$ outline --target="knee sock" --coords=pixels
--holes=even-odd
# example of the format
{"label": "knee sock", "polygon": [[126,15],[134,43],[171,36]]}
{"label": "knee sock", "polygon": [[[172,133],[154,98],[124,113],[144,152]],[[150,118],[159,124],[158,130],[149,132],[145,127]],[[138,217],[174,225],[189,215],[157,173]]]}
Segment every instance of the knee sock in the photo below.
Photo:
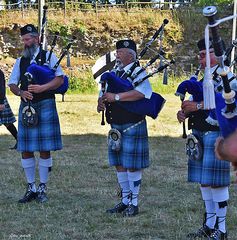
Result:
{"label": "knee sock", "polygon": [[211,188],[212,187],[200,187],[201,192],[203,201],[204,201],[205,205],[206,217],[206,221],[205,223],[209,228],[214,229],[214,228],[216,221],[215,204],[213,201],[212,193]]}
{"label": "knee sock", "polygon": [[39,167],[39,172],[40,182],[46,184],[48,180],[50,169],[51,171],[52,163],[52,159],[51,157],[47,159],[45,159],[39,158],[38,169]]}
{"label": "knee sock", "polygon": [[118,182],[121,188],[122,194],[122,202],[127,205],[128,205],[129,201],[130,187],[129,188],[128,176],[127,172],[117,172],[117,176]]}
{"label": "knee sock", "polygon": [[4,124],[8,130],[17,141],[17,130],[14,124]]}
{"label": "knee sock", "polygon": [[227,201],[229,198],[229,194],[228,187],[222,187],[218,188],[212,188],[213,201],[215,202],[216,215],[218,220],[218,228],[221,232],[225,233],[226,231],[226,221],[227,205]]}
{"label": "knee sock", "polygon": [[21,159],[22,166],[24,170],[26,178],[28,183],[31,184],[31,190],[34,192],[36,192],[35,181],[35,158],[33,157],[34,158]]}
{"label": "knee sock", "polygon": [[131,172],[127,171],[128,175],[129,187],[130,187],[131,197],[131,204],[134,204],[132,205],[137,206],[138,204],[138,198],[141,182],[142,175],[142,171],[138,170],[140,171]]}

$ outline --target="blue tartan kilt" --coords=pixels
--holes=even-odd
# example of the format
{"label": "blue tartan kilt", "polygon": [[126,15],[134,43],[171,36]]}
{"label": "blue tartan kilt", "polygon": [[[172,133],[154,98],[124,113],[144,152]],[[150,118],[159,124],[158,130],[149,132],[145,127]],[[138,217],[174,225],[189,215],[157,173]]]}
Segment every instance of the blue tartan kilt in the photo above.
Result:
{"label": "blue tartan kilt", "polygon": [[2,111],[0,111],[0,125],[5,124],[7,124],[14,123],[16,120],[12,111],[8,102],[6,98],[4,99],[4,103],[5,109]]}
{"label": "blue tartan kilt", "polygon": [[32,104],[38,114],[38,125],[33,127],[25,127],[22,123],[22,109],[28,104],[22,101],[19,110],[18,133],[18,139],[17,150],[23,152],[46,151],[53,151],[62,149],[62,142],[60,128],[59,120],[56,107],[55,99],[46,99]]}
{"label": "blue tartan kilt", "polygon": [[226,186],[230,184],[230,163],[227,161],[220,160],[216,158],[214,151],[214,146],[216,138],[220,136],[220,132],[216,131],[202,132],[193,130],[193,132],[201,141],[204,147],[203,159],[200,161],[189,160],[188,165],[188,181],[195,182],[212,186]]}
{"label": "blue tartan kilt", "polygon": [[122,166],[125,168],[129,168],[140,169],[145,168],[149,166],[149,155],[148,136],[146,120],[142,122],[142,123],[132,128],[125,132],[122,131],[134,125],[134,123],[124,124],[123,125],[111,124],[111,127],[117,129],[121,133],[122,137],[122,141],[121,148],[119,152],[113,151],[109,146],[108,150],[108,154],[110,166]]}

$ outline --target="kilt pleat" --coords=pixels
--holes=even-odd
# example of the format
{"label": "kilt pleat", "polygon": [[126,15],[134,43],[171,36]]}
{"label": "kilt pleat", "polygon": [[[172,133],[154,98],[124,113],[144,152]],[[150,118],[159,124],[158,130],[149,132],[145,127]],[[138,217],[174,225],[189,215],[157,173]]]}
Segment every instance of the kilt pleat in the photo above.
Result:
{"label": "kilt pleat", "polygon": [[227,161],[220,160],[216,158],[214,151],[214,146],[216,138],[220,136],[220,132],[212,131],[207,132],[193,131],[194,134],[198,136],[202,143],[204,147],[204,152],[202,161],[198,161],[188,160],[188,181],[193,182],[197,182],[201,184],[204,184],[212,186],[226,186],[230,184],[230,163]]}
{"label": "kilt pleat", "polygon": [[146,121],[143,121],[142,123],[134,127],[129,129],[128,131],[124,132],[122,131],[134,125],[133,123],[120,125],[114,124],[111,125],[112,128],[116,128],[121,133],[122,137],[122,144],[120,152],[113,151],[109,146],[108,150],[108,154],[110,166],[122,166],[125,168],[129,168],[140,169],[145,168],[149,166],[149,154],[148,135]]}
{"label": "kilt pleat", "polygon": [[0,111],[0,125],[5,124],[7,124],[14,123],[16,120],[14,115],[6,98],[4,99],[4,103],[5,109],[2,111]]}
{"label": "kilt pleat", "polygon": [[25,152],[44,151],[53,151],[62,149],[62,143],[60,127],[59,120],[56,107],[55,99],[46,99],[32,104],[38,113],[39,119],[38,125],[33,127],[25,127],[22,123],[22,109],[28,104],[22,101],[19,110],[18,133],[18,145],[17,150],[22,152],[27,151]]}

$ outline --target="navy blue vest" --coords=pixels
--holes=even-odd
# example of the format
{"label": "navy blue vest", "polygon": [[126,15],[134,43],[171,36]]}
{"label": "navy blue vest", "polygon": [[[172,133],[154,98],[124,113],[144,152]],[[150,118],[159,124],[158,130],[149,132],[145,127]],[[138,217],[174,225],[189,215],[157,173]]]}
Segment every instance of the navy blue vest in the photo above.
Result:
{"label": "navy blue vest", "polygon": [[208,117],[209,111],[207,110],[197,110],[199,111],[191,112],[188,118],[188,129],[195,129],[201,131],[218,131],[220,130],[218,126],[214,126],[210,124],[204,120]]}

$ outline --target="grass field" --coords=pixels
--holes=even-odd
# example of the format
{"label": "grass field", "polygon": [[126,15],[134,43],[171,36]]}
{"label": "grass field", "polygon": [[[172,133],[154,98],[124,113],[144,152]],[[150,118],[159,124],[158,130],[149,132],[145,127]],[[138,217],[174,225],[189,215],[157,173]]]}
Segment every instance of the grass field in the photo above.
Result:
{"label": "grass field", "polygon": [[[65,102],[61,102],[61,97],[57,95],[57,103],[60,119],[64,145],[64,150],[53,153],[54,165],[48,186],[48,195],[50,200],[45,204],[39,204],[35,202],[23,205],[17,204],[17,200],[21,197],[25,190],[25,181],[20,162],[20,154],[15,151],[11,151],[7,149],[15,142],[2,125],[0,136],[0,187],[1,191],[0,204],[0,239],[47,239],[52,240],[67,239],[90,240],[94,239],[117,240],[139,239],[150,240],[185,240],[187,233],[201,226],[203,210],[203,206],[198,185],[187,183],[187,162],[184,152],[184,140],[180,137],[182,128],[176,121],[176,113],[180,106],[180,100],[175,95],[164,95],[167,101],[163,110],[157,120],[148,119],[151,167],[144,171],[140,199],[140,214],[133,218],[123,218],[119,216],[109,216],[104,211],[118,201],[116,196],[117,184],[114,169],[108,167],[106,137],[109,127],[100,125],[101,115],[96,112],[97,95],[65,95]],[[227,221],[229,236],[229,240],[237,240],[237,188],[233,183],[230,188],[230,196]],[[8,99],[16,116],[20,98],[10,95]]]}

